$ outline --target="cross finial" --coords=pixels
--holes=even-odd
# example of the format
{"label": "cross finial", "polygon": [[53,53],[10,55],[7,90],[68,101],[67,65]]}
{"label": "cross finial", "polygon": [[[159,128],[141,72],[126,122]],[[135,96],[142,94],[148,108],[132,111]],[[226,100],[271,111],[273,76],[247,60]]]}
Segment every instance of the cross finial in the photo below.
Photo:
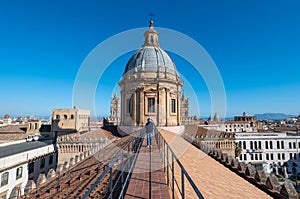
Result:
{"label": "cross finial", "polygon": [[154,15],[151,11],[148,16],[150,17],[150,19],[151,21]]}
{"label": "cross finial", "polygon": [[152,13],[153,12],[149,13],[150,20],[149,23],[149,27],[153,27],[153,22],[152,17],[155,15]]}

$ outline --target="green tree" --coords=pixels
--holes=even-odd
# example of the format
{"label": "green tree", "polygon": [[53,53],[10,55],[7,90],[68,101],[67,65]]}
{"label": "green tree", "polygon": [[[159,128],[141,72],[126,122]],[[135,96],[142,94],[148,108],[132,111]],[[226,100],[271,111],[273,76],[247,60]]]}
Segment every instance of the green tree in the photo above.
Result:
{"label": "green tree", "polygon": [[242,151],[242,148],[240,143],[236,143],[235,150],[235,157],[239,157]]}

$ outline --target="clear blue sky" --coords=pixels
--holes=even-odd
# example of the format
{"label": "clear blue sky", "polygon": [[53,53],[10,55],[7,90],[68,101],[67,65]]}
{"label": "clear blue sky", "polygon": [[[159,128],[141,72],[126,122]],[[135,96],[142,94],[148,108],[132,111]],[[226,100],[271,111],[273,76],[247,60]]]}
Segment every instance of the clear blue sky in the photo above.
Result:
{"label": "clear blue sky", "polygon": [[[240,114],[244,111],[251,113],[278,112],[300,114],[300,1],[296,0],[279,1],[265,0],[208,0],[180,1],[142,0],[112,1],[47,0],[23,1],[7,0],[0,2],[0,81],[1,85],[0,106],[0,117],[7,113],[14,115],[51,115],[51,108],[64,108],[72,106],[72,90],[76,74],[82,62],[91,50],[110,36],[129,29],[148,26],[149,13],[154,12],[155,26],[167,28],[179,31],[191,37],[201,44],[210,55],[218,67],[223,79],[227,96],[227,116]],[[123,72],[130,53],[117,59],[106,72],[108,78],[100,80],[96,96],[97,114],[102,115],[109,115],[109,103],[112,91]],[[210,111],[209,96],[205,85],[195,88],[196,95],[200,96],[200,116],[207,116]],[[191,83],[202,80],[186,75],[191,73],[181,71],[189,65],[182,58],[173,56],[178,69]],[[198,114],[196,105],[193,101],[191,114]]]}

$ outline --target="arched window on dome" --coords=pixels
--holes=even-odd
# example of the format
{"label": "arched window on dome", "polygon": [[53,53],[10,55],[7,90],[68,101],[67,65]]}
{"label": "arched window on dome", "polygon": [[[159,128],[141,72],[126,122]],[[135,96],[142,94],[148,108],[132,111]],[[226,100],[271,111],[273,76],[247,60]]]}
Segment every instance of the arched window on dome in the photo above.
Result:
{"label": "arched window on dome", "polygon": [[58,113],[56,116],[56,119],[60,119],[60,115]]}

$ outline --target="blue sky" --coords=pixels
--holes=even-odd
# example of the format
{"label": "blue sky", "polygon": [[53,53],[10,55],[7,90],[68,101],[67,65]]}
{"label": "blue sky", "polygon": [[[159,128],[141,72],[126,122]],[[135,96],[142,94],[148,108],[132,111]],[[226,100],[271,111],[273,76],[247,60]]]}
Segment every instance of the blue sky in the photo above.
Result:
{"label": "blue sky", "polygon": [[[183,33],[194,39],[204,47],[216,64],[222,76],[226,90],[227,100],[227,116],[232,116],[246,111],[250,113],[279,112],[295,114],[300,114],[300,36],[300,1],[296,0],[279,1],[263,0],[248,0],[166,1],[130,0],[124,1],[86,1],[72,0],[58,1],[54,0],[34,1],[29,0],[25,1],[0,1],[0,82],[1,86],[0,105],[0,116],[9,113],[13,115],[51,115],[51,108],[64,108],[72,106],[72,98],[73,84],[81,64],[90,51],[107,38],[125,30],[148,26],[150,12],[154,13],[155,26],[172,29]],[[109,102],[114,89],[124,70],[127,61],[130,57],[130,53],[117,59],[105,73],[105,77],[100,80],[96,95],[97,114],[102,116],[109,114]],[[192,85],[195,81],[204,83],[193,88],[200,101],[198,106],[191,95],[192,115],[199,115],[205,117],[210,114],[210,98],[205,84],[201,78],[193,76],[188,62],[180,57],[171,54],[179,71]],[[188,88],[185,88],[187,94],[191,94]],[[164,41],[160,41],[162,48]]]}

